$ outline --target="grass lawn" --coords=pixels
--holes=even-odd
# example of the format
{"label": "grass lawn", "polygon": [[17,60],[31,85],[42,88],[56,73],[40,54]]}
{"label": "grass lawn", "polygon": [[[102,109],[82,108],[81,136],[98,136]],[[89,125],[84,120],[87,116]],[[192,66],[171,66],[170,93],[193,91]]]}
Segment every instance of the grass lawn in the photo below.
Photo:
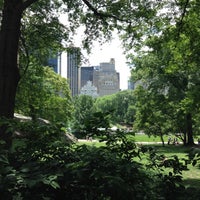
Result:
{"label": "grass lawn", "polygon": [[[183,176],[183,180],[186,186],[189,185],[191,186],[200,188],[200,167],[198,166],[193,166],[192,164],[188,164],[188,171],[183,171],[182,176]],[[191,147],[185,147],[182,145],[176,145],[178,146],[172,145],[166,145],[165,147],[157,146],[158,152],[159,152],[166,155],[166,156],[170,156],[177,155],[179,159],[185,158],[186,160],[188,157],[188,152],[190,151]]]}
{"label": "grass lawn", "polygon": [[86,145],[98,147],[103,146],[106,144],[104,142],[92,141],[80,141],[76,144],[81,145]]}
{"label": "grass lawn", "polygon": [[[148,135],[142,134],[136,134],[135,136],[131,135],[129,137],[133,139],[137,142],[161,142],[161,141],[160,137],[151,136],[149,137]],[[167,142],[168,140],[168,136],[164,136],[164,141]]]}
{"label": "grass lawn", "polygon": [[[187,156],[190,149],[190,147],[185,147],[182,145],[166,145],[163,148],[161,144],[156,144],[154,145],[150,145],[157,149],[157,152],[163,154],[168,157],[169,156],[177,155],[179,159],[185,158],[186,160],[187,158]],[[200,168],[197,166],[192,166],[192,164],[189,164],[188,167],[189,170],[187,171],[183,171],[183,175],[182,173],[184,184],[187,186],[199,187],[200,189]],[[158,137],[149,137],[145,135],[141,134],[139,134],[134,137],[135,136],[130,136],[132,140],[133,139],[137,142],[160,142],[160,138]],[[86,144],[86,145],[90,145],[98,147],[104,145],[105,145],[105,143],[101,143],[97,141],[93,142],[89,141],[83,141],[79,142],[79,145]],[[167,142],[167,137],[165,137],[165,141]]]}

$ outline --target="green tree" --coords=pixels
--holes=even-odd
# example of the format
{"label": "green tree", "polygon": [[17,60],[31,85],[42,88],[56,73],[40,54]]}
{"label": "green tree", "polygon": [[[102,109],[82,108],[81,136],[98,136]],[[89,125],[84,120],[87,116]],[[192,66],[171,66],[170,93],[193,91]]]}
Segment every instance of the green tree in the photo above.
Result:
{"label": "green tree", "polygon": [[134,110],[132,109],[134,105],[135,101],[134,98],[133,91],[125,90],[126,91],[121,91],[115,94],[111,95],[109,95],[97,98],[96,102],[95,100],[94,109],[98,112],[102,112],[104,113],[109,112],[111,117],[111,120],[113,124],[122,123],[132,124],[134,120]]}
{"label": "green tree", "polygon": [[67,80],[61,77],[57,74],[49,67],[37,66],[37,64],[33,62],[20,82],[17,93],[16,98],[16,112],[18,112],[32,117],[33,121],[40,117],[50,120],[52,122],[62,122],[66,124],[71,119],[72,115],[72,102],[69,87],[67,83]]}
{"label": "green tree", "polygon": [[[26,0],[25,1],[19,0],[4,0],[0,3],[2,14],[2,19],[0,33],[0,93],[0,116],[3,117],[12,118],[14,113],[14,105],[17,86],[20,78],[18,63],[18,53],[20,41],[20,35],[23,31],[21,28],[22,19],[31,24],[30,29],[30,34],[35,34],[42,38],[41,42],[34,43],[39,45],[40,49],[46,50],[40,46],[44,42],[48,42],[49,38],[44,36],[48,33],[46,32],[51,32],[51,24],[48,19],[54,19],[55,23],[57,16],[55,16],[56,11],[60,10],[62,5],[65,3],[64,10],[68,15],[69,25],[68,29],[73,35],[76,29],[81,24],[85,24],[85,30],[84,47],[88,48],[91,44],[91,41],[96,38],[103,39],[101,38],[110,39],[112,31],[115,28],[129,32],[133,32],[138,36],[139,28],[142,27],[141,24],[146,24],[149,19],[156,14],[154,10],[158,6],[152,1],[147,1],[143,2],[137,1],[123,1],[119,0],[114,2],[110,1],[93,1],[91,4],[88,0],[64,1],[56,1],[58,0],[50,1]],[[5,128],[1,127],[0,132],[1,138],[8,138],[8,136],[5,132]],[[46,24],[45,29],[39,22]],[[33,19],[26,20],[27,15]],[[70,39],[70,34],[68,34],[68,38],[64,39]]]}
{"label": "green tree", "polygon": [[174,125],[173,118],[173,114],[171,113],[173,110],[168,103],[167,98],[162,94],[158,93],[156,94],[149,91],[141,86],[138,86],[134,92],[135,92],[136,100],[135,108],[136,116],[135,114],[134,129],[136,131],[144,131],[144,133],[150,136],[158,136],[162,139],[161,140],[164,147],[164,137],[162,136],[167,135],[176,132],[176,128]]}
{"label": "green tree", "polygon": [[116,119],[116,122],[119,123],[126,123],[130,125],[132,125],[134,120],[134,114],[133,109],[130,108],[133,107],[135,103],[135,99],[133,91],[129,90],[124,90],[126,91],[123,91],[116,93],[114,98],[113,101],[115,105],[114,113],[113,114],[113,118],[115,115]]}
{"label": "green tree", "polygon": [[[0,81],[0,117],[12,118],[14,113],[15,96],[18,84],[20,77],[23,77],[26,72],[29,65],[30,59],[30,55],[34,55],[35,59],[44,58],[48,57],[47,53],[44,52],[44,50],[51,45],[51,49],[55,50],[55,46],[61,42],[61,37],[57,37],[65,34],[59,34],[66,32],[62,30],[60,25],[52,22],[55,21],[55,10],[62,5],[55,1],[55,4],[48,2],[42,2],[38,5],[39,1],[35,0],[20,1],[22,0],[12,1],[5,0],[1,2],[0,6],[1,13],[0,42]],[[0,137],[5,140],[9,141],[11,134],[5,133],[6,127],[1,125],[0,130]],[[27,25],[32,25],[32,29]],[[51,24],[51,28],[47,25]],[[46,33],[43,31],[46,30]],[[57,35],[55,34],[57,31]]]}
{"label": "green tree", "polygon": [[[158,95],[162,94],[164,97],[164,102],[168,104],[167,109],[171,111],[171,114],[165,111],[166,109],[166,104],[159,108],[159,109],[166,120],[169,119],[174,127],[172,127],[175,132],[182,132],[185,136],[183,139],[185,144],[193,145],[193,136],[194,128],[196,127],[195,120],[198,114],[199,108],[197,98],[199,95],[198,89],[199,78],[198,71],[199,59],[197,55],[198,47],[199,35],[197,31],[200,21],[196,13],[199,5],[194,2],[188,7],[188,13],[183,9],[182,19],[176,24],[168,24],[168,28],[162,27],[163,31],[161,33],[151,37],[146,38],[144,45],[149,48],[145,51],[141,51],[138,56],[132,58],[134,64],[133,75],[133,79],[140,80],[140,84],[142,84],[147,91],[147,94],[153,97],[154,104],[154,108],[158,108],[158,104],[162,105],[162,102],[155,101]],[[153,120],[150,124],[155,123]],[[186,8],[189,4],[185,4]],[[149,101],[153,101],[151,97]]]}
{"label": "green tree", "polygon": [[115,94],[111,94],[113,95],[108,95],[100,97],[97,98],[94,104],[94,108],[95,112],[103,112],[101,113],[107,112],[111,113],[112,117],[112,119],[110,120],[114,121],[115,119],[115,115],[114,117],[112,113],[114,112],[115,108],[115,104],[113,100],[114,100],[115,96]]}
{"label": "green tree", "polygon": [[74,133],[75,131],[78,135],[78,132],[82,134],[83,137],[84,135],[85,137],[86,133],[84,133],[86,129],[86,127],[85,127],[88,120],[93,113],[93,105],[95,100],[90,96],[86,95],[81,95],[79,96],[75,96],[73,100],[74,106],[73,118],[72,127]]}

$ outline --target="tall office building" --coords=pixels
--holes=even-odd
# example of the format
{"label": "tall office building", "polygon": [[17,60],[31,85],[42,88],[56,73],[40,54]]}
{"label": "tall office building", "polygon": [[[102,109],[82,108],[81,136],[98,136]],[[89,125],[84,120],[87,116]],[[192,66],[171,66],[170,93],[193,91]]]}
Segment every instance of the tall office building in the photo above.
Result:
{"label": "tall office building", "polygon": [[128,81],[128,90],[134,90],[134,83],[130,78]]}
{"label": "tall office building", "polygon": [[47,62],[48,66],[52,67],[53,69],[56,73],[61,75],[61,54],[60,53],[56,55],[51,57],[52,58],[49,58]]}
{"label": "tall office building", "polygon": [[[68,80],[71,91],[72,96],[79,95],[82,87],[83,89],[81,93],[91,94],[91,96],[101,96],[113,94],[120,91],[119,85],[120,81],[120,77],[119,73],[115,69],[115,61],[113,58],[108,62],[102,62],[99,66],[83,67],[79,68],[80,58],[80,48],[71,47],[67,53],[63,53],[55,58],[49,59],[49,65],[53,67],[55,72],[56,72]],[[97,92],[96,89],[94,89],[97,88]]]}
{"label": "tall office building", "polygon": [[101,96],[113,94],[119,91],[120,91],[119,82],[120,84],[120,77],[118,72],[116,72],[115,67],[115,61],[112,57],[110,61],[111,62],[108,62],[100,63],[100,66],[94,70],[93,77],[93,82],[94,86],[96,86],[98,90],[97,91],[99,96]]}
{"label": "tall office building", "polygon": [[93,81],[93,76],[94,68],[93,66],[89,67],[90,66],[86,67],[88,66],[85,66],[81,67],[81,88],[86,85],[88,81],[94,82]]}
{"label": "tall office building", "polygon": [[75,47],[70,47],[67,52],[65,52],[59,53],[59,54],[48,59],[48,65],[53,68],[56,73],[67,79],[68,79],[68,81],[72,96],[78,95],[80,91],[80,69],[79,65],[80,61],[80,49]]}
{"label": "tall office building", "polygon": [[94,98],[98,97],[97,89],[98,88],[94,86],[91,81],[87,81],[87,83],[81,88],[80,93],[80,94],[92,96]]}
{"label": "tall office building", "polygon": [[72,96],[75,96],[79,94],[80,88],[80,69],[79,65],[80,61],[80,49],[78,48],[73,47],[69,49],[67,53],[67,78],[69,81],[69,85],[71,90]]}

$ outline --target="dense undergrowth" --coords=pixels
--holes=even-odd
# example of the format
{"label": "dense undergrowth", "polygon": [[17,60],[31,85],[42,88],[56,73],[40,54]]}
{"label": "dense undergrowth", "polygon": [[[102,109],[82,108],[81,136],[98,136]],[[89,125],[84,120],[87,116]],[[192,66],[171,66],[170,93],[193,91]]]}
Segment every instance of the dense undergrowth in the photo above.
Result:
{"label": "dense undergrowth", "polygon": [[[116,200],[130,200],[134,199],[143,200],[148,199],[152,200],[163,199],[169,200],[174,199],[192,199],[200,199],[200,194],[198,190],[194,188],[185,188],[182,182],[181,170],[187,170],[187,165],[188,161],[180,159],[176,156],[168,158],[163,155],[157,154],[155,150],[151,147],[139,147],[132,141],[127,138],[124,133],[119,131],[114,134],[105,136],[106,144],[99,147],[84,145],[77,145],[68,141],[60,125],[54,125],[29,122],[21,122],[17,128],[20,133],[18,136],[14,136],[12,146],[9,150],[5,148],[5,143],[1,140],[0,147],[0,198],[8,200],[14,199],[17,200],[26,199],[33,200],[37,199],[52,200],[56,199],[87,200],[107,200],[111,199]],[[142,154],[145,154],[149,158],[147,163],[143,164],[139,161]],[[163,168],[169,168],[169,174],[163,173]]]}

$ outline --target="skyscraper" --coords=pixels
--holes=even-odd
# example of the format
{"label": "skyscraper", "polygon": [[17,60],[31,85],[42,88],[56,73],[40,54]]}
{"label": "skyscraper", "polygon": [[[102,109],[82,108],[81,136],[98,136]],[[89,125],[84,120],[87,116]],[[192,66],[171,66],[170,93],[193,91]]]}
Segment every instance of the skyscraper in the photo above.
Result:
{"label": "skyscraper", "polygon": [[82,87],[87,84],[88,80],[89,81],[93,82],[93,76],[94,66],[89,67],[91,66],[82,66],[81,69],[81,87]]}
{"label": "skyscraper", "polygon": [[78,95],[80,91],[80,69],[79,65],[80,61],[80,54],[81,56],[80,48],[75,47],[71,47],[69,48],[68,48],[67,52],[63,52],[49,58],[47,64],[54,69],[55,72],[65,78],[69,80],[68,81],[72,96]]}
{"label": "skyscraper", "polygon": [[52,67],[55,72],[61,75],[61,54],[56,54],[58,55],[53,56],[50,58],[49,58],[47,62],[48,66]]}
{"label": "skyscraper", "polygon": [[134,83],[130,78],[128,81],[128,90],[134,90]]}
{"label": "skyscraper", "polygon": [[108,62],[100,63],[100,67],[95,70],[94,69],[93,80],[93,84],[97,87],[99,96],[101,96],[113,94],[119,91],[120,90],[119,86],[120,80],[119,73],[116,72],[115,67],[115,61],[112,57],[110,61],[111,62]]}
{"label": "skyscraper", "polygon": [[69,49],[67,53],[67,78],[69,81],[69,85],[71,90],[72,96],[78,95],[80,90],[80,69],[79,65],[80,61],[80,49],[75,47],[73,47]]}

